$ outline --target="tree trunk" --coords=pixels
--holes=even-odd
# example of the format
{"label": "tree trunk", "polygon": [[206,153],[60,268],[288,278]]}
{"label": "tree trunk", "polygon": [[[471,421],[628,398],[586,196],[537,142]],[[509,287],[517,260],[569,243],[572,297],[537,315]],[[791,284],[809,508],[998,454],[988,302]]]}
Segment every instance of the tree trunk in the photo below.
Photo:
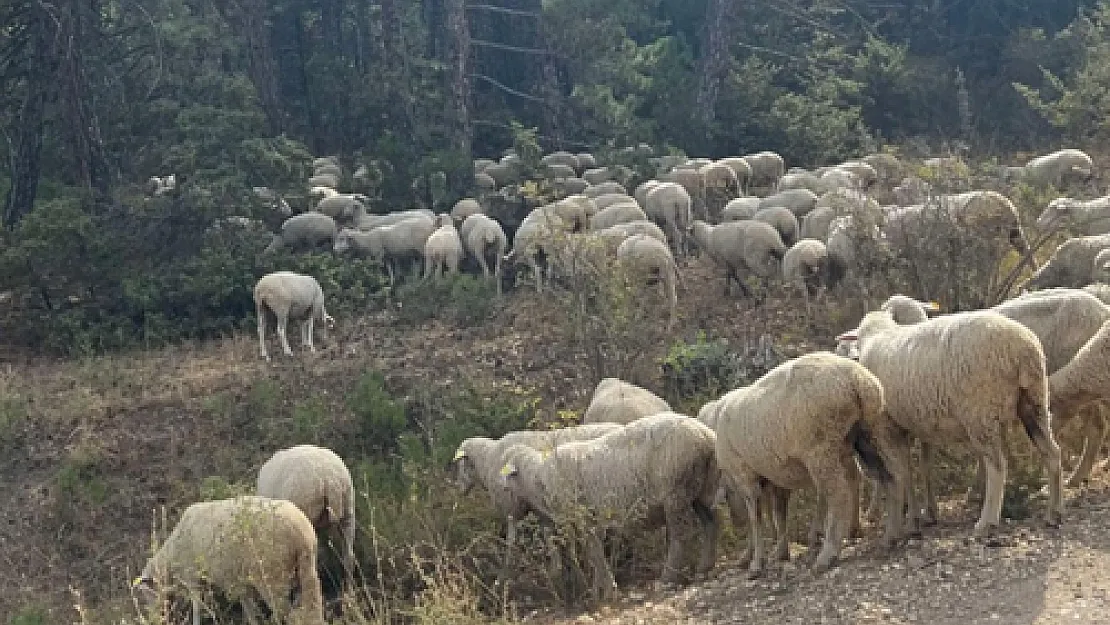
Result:
{"label": "tree trunk", "polygon": [[86,9],[84,1],[75,0],[69,4],[67,13],[60,16],[58,37],[64,44],[58,49],[61,55],[58,77],[61,89],[62,109],[72,154],[76,162],[79,183],[103,197],[107,196],[110,184],[106,149],[99,128],[99,121],[89,88],[83,53],[95,45],[94,38],[99,36],[98,24],[87,24],[86,19],[89,15],[98,20],[101,13],[97,5]]}
{"label": "tree trunk", "polygon": [[737,11],[732,0],[710,0],[707,8],[703,39],[701,64],[699,70],[696,100],[696,115],[706,127],[711,124],[715,116],[715,109],[720,87],[727,65],[730,42],[732,16]]}
{"label": "tree trunk", "polygon": [[471,155],[471,130],[469,108],[470,85],[469,72],[470,41],[469,26],[466,14],[466,0],[445,0],[446,23],[449,43],[447,47],[451,81],[450,98],[453,116],[452,125],[452,133],[454,140],[454,147],[469,160]]}
{"label": "tree trunk", "polygon": [[3,221],[5,228],[12,229],[33,208],[40,176],[40,168],[44,128],[44,113],[48,89],[52,83],[53,65],[49,45],[47,16],[40,10],[31,10],[30,16],[28,44],[25,51],[27,66],[34,69],[26,73],[25,82],[26,89],[15,126],[18,130],[11,151],[11,183],[5,203]]}
{"label": "tree trunk", "polygon": [[249,64],[248,70],[251,81],[258,95],[260,103],[267,117],[268,133],[275,135],[285,132],[284,113],[278,80],[277,62],[272,45],[270,21],[270,3],[259,0],[247,0],[242,4],[231,3],[225,6],[217,5],[224,17],[245,41],[247,48]]}

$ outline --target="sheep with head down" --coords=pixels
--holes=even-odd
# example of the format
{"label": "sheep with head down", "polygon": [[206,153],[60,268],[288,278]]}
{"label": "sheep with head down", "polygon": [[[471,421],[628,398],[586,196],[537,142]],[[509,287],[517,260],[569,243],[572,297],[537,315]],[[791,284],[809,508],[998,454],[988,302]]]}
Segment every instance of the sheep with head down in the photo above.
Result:
{"label": "sheep with head down", "polygon": [[692,199],[684,187],[676,183],[668,182],[660,182],[647,190],[642,204],[646,216],[664,228],[673,250],[686,250],[686,235],[692,220]]}
{"label": "sheep with head down", "polygon": [[[869,431],[882,417],[885,393],[877,377],[855,362],[827,352],[817,352],[783,363],[752,384],[722,395],[715,409],[716,451],[725,491],[742,496],[749,521],[748,576],[758,576],[764,568],[760,505],[769,484],[783,491],[776,499],[773,511],[780,541],[778,557],[786,557],[784,523],[786,500],[791,490],[814,486],[825,503],[824,544],[813,565],[817,572],[831,567],[858,512],[858,472],[852,456],[857,455],[864,467],[885,484],[892,479]],[[734,523],[746,515],[737,507],[739,497],[728,497]]]}
{"label": "sheep with head down", "polygon": [[446,274],[452,276],[458,273],[460,263],[464,253],[462,241],[456,228],[453,219],[450,215],[444,214],[437,218],[438,228],[426,239],[424,247],[424,279],[438,279]]}
{"label": "sheep with head down", "polygon": [[674,258],[666,244],[645,234],[633,234],[621,242],[616,252],[616,257],[621,267],[630,272],[630,276],[649,283],[657,281],[661,288],[668,307],[668,319],[666,327],[669,332],[677,320],[677,287],[679,279],[678,269]]}
{"label": "sheep with head down", "polygon": [[641,418],[593,440],[561,444],[548,454],[518,444],[505,451],[502,471],[504,487],[542,516],[562,523],[582,523],[588,538],[588,560],[592,572],[596,597],[606,599],[617,587],[606,560],[598,529],[625,524],[632,517],[651,520],[663,519],[667,529],[667,555],[660,580],[664,585],[682,582],[686,550],[693,528],[700,528],[702,547],[695,569],[695,579],[706,575],[714,563],[718,522],[713,506],[719,480],[713,431],[695,419],[675,413],[663,413]]}
{"label": "sheep with head down", "polygon": [[672,411],[670,405],[663,399],[648,390],[620,379],[611,377],[602,379],[597,385],[582,419],[584,423],[611,423],[626,424],[649,415]]}
{"label": "sheep with head down", "polygon": [[1064,197],[1060,197],[1052,200],[1038,218],[1035,225],[1041,232],[1047,232],[1062,227],[1068,227],[1075,233],[1081,235],[1100,235],[1110,233],[1110,195],[1086,201]]}
{"label": "sheep with head down", "polygon": [[273,236],[271,243],[263,250],[263,254],[274,252],[283,248],[298,250],[314,250],[321,247],[332,247],[338,233],[338,226],[334,219],[324,214],[313,211],[309,211],[287,218],[282,224],[280,233]]}
{"label": "sheep with head down", "polygon": [[481,213],[469,216],[465,219],[460,227],[459,232],[465,251],[476,259],[485,278],[491,278],[490,262],[493,266],[492,278],[495,282],[498,294],[502,292],[501,278],[502,272],[502,258],[508,246],[508,240],[500,224],[495,220]]}
{"label": "sheep with head down", "polygon": [[768,278],[779,274],[779,264],[787,249],[776,229],[766,223],[750,220],[729,222],[711,226],[703,221],[695,220],[692,226],[692,236],[700,248],[705,251],[717,266],[724,268],[726,273],[725,290],[726,296],[731,294],[731,284],[734,279],[744,295],[751,296],[752,292],[744,282],[744,276],[751,275]]}
{"label": "sheep with head down", "polygon": [[1035,186],[1054,186],[1059,188],[1071,179],[1088,180],[1093,174],[1094,170],[1092,158],[1081,150],[1068,148],[1033,158],[1022,167],[1003,167],[1001,176],[1005,182],[1026,182]]}
{"label": "sheep with head down", "polygon": [[253,293],[256,309],[261,357],[270,360],[265,341],[265,332],[267,313],[272,314],[276,321],[276,330],[285,356],[293,356],[286,335],[287,321],[300,319],[302,343],[309,351],[315,353],[313,338],[314,321],[320,321],[329,329],[334,327],[336,321],[326,312],[322,288],[314,277],[287,271],[280,271],[264,275],[255,285]]}
{"label": "sheep with head down", "polygon": [[1050,257],[1021,288],[1026,289],[1038,289],[1052,287],[1080,288],[1095,281],[1095,260],[1103,250],[1110,249],[1110,234],[1070,238],[1058,246]]}

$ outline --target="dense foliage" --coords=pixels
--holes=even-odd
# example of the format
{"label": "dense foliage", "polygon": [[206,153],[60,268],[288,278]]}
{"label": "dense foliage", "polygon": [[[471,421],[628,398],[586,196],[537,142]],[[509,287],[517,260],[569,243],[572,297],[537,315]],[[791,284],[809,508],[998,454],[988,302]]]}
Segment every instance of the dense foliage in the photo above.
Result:
{"label": "dense foliage", "polygon": [[[690,154],[717,156],[764,149],[780,150],[791,164],[818,165],[888,143],[919,139],[936,148],[954,139],[989,153],[1103,139],[1107,132],[1107,3],[1093,0],[940,0],[932,3],[807,0],[736,4],[727,0],[500,0],[496,2],[299,0],[222,2],[177,0],[42,3],[17,0],[0,7],[0,126],[10,151],[0,178],[7,230],[0,262],[1,287],[28,313],[14,327],[32,344],[82,351],[218,333],[241,324],[251,309],[247,289],[261,270],[311,265],[353,291],[343,305],[362,305],[379,282],[374,267],[335,263],[326,258],[259,257],[260,240],[251,233],[211,237],[212,220],[231,215],[260,217],[277,227],[249,190],[262,184],[287,195],[296,210],[307,206],[304,186],[312,155],[333,154],[371,166],[378,211],[430,199],[428,173],[446,171],[452,199],[469,190],[471,156],[497,156],[523,128],[536,128],[543,148],[602,149],[641,142]],[[142,192],[147,178],[171,173],[179,182],[175,195],[151,199]]]}

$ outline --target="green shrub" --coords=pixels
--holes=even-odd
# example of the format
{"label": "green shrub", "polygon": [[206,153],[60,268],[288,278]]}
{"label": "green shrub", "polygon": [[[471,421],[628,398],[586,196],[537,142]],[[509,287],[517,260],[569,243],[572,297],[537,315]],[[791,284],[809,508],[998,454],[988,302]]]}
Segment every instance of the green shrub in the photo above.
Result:
{"label": "green shrub", "polygon": [[399,286],[396,293],[399,305],[398,318],[403,323],[416,324],[432,319],[447,321],[463,326],[472,325],[491,318],[497,301],[495,283],[480,277],[460,273],[437,280],[415,280]]}

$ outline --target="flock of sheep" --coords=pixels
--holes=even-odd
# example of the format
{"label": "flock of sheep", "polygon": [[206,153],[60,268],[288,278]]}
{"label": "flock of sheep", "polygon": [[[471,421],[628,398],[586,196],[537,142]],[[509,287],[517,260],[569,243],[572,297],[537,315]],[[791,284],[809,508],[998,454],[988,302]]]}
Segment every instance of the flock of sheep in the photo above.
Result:
{"label": "flock of sheep", "polygon": [[[749,545],[740,560],[754,577],[764,569],[763,520],[770,518],[777,559],[788,558],[785,521],[790,493],[814,486],[820,501],[810,536],[816,570],[826,569],[838,559],[843,539],[861,532],[861,477],[872,483],[871,517],[885,517],[881,543],[889,549],[937,517],[928,466],[936,449],[969,448],[979,461],[984,503],[973,533],[983,537],[998,528],[1007,464],[1003,432],[1019,423],[1044,463],[1049,495],[1046,521],[1058,525],[1063,517],[1063,467],[1055,434],[1061,423],[1080,418],[1087,440],[1069,484],[1080,486],[1093,469],[1107,427],[1100,409],[1110,387],[1110,287],[1096,283],[1110,273],[1110,198],[1085,201],[1062,198],[1052,202],[1037,221],[1037,229],[1072,227],[1082,235],[1064,242],[1024,286],[1034,290],[989,309],[935,316],[937,305],[895,295],[838,338],[837,353],[815,352],[783,363],[749,386],[735,389],[704,405],[696,418],[679,414],[650,391],[611,377],[598,383],[580,426],[464,440],[451,463],[453,479],[463,493],[482,486],[506,524],[507,547],[501,575],[512,562],[518,521],[531,511],[545,521],[578,524],[585,530],[595,593],[604,598],[616,588],[604,554],[603,529],[639,518],[661,520],[668,529],[663,584],[685,582],[689,542],[701,538],[693,578],[707,576],[715,563],[719,503],[727,503],[734,524],[746,520]],[[503,225],[483,212],[492,198],[521,183],[519,157],[474,162],[479,197],[461,200],[445,215],[421,208],[384,215],[369,214],[363,197],[336,191],[342,173],[335,159],[318,159],[313,192],[322,196],[314,210],[288,218],[270,247],[327,245],[339,252],[358,251],[391,266],[411,258],[423,259],[425,278],[457,270],[465,254],[476,256],[484,274],[498,280],[502,261],[528,264],[542,292],[566,270],[565,256],[590,241],[615,263],[628,263],[662,285],[674,323],[679,259],[698,247],[746,294],[752,277],[781,276],[807,294],[835,288],[858,271],[853,258],[862,234],[895,251],[912,242],[917,224],[940,219],[976,232],[985,240],[1026,252],[1029,245],[1012,201],[994,190],[939,195],[890,154],[878,154],[814,171],[786,170],[781,156],[765,152],[717,161],[658,157],[659,176],[627,191],[634,172],[621,166],[598,167],[590,154],[553,153],[542,158],[540,171],[565,198],[534,208],[517,226],[510,249]],[[294,501],[299,512],[266,499],[246,498],[192,505],[136,583],[146,591],[174,579],[187,583],[198,578],[197,557],[226,567],[222,576],[207,574],[210,583],[240,587],[259,579],[278,580],[259,590],[272,610],[289,611],[291,595],[310,622],[322,621],[311,531],[339,524],[349,550],[354,524],[349,475],[340,459],[306,456],[271,459],[281,477],[260,473],[258,495]],[[290,355],[284,324],[301,318],[303,341],[311,351],[313,322],[332,324],[320,286],[313,277],[281,272],[264,276],[255,287],[261,354],[267,359],[264,313],[275,314],[282,349]],[[1091,158],[1076,150],[1063,150],[1002,171],[1003,178],[1055,186],[1092,176]],[[228,537],[242,515],[260,519],[249,540],[282,545],[271,561],[245,563],[232,548],[211,549],[215,536]],[[922,502],[914,489],[910,449],[915,440],[922,445]],[[885,180],[899,205],[880,206],[868,191]],[[306,468],[326,464],[334,481],[305,480]],[[248,575],[247,564],[272,567],[272,577]],[[954,166],[958,157],[925,161],[933,169]]]}

